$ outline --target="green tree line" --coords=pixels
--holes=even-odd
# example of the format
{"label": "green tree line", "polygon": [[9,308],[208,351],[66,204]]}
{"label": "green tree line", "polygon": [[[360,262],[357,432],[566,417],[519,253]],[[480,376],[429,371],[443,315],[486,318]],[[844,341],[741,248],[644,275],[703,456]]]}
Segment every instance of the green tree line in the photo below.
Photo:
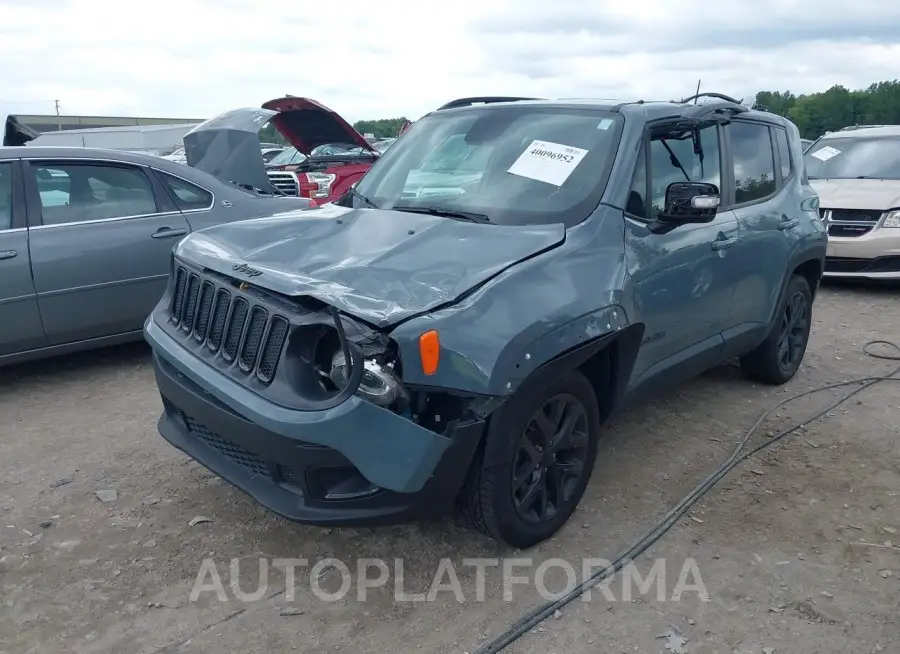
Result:
{"label": "green tree line", "polygon": [[388,138],[397,137],[401,128],[408,120],[404,117],[398,118],[389,118],[370,120],[360,120],[353,124],[353,127],[362,134],[372,133],[376,138]]}
{"label": "green tree line", "polygon": [[850,90],[843,86],[836,85],[823,92],[796,95],[789,91],[765,91],[757,94],[756,101],[758,107],[786,117],[797,125],[803,138],[815,139],[828,131],[835,131],[850,125],[877,124],[900,124],[900,80],[873,83],[866,89]]}

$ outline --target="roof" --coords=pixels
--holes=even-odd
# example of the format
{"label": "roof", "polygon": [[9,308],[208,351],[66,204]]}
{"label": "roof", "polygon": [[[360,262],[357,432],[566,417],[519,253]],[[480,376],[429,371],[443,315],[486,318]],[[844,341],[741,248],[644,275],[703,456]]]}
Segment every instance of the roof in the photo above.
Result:
{"label": "roof", "polygon": [[847,138],[864,138],[895,137],[900,136],[900,125],[890,125],[864,126],[851,126],[838,131],[826,134],[822,139]]}
{"label": "roof", "polygon": [[186,167],[182,164],[159,157],[135,152],[85,147],[45,146],[27,146],[0,147],[0,159],[19,159],[40,158],[67,159],[71,158],[86,159],[111,160],[149,166],[174,171],[181,171]]}
{"label": "roof", "polygon": [[[592,98],[562,98],[558,99],[513,99],[509,101],[490,101],[490,106],[520,106],[524,105],[545,106],[557,106],[563,108],[593,107],[601,111],[616,112],[646,121],[653,121],[666,118],[676,118],[699,105],[674,101],[640,100],[633,101]],[[790,121],[780,116],[764,111],[752,109],[740,115],[744,118],[751,118],[785,126]],[[485,104],[473,104],[447,108],[440,112],[476,110]]]}

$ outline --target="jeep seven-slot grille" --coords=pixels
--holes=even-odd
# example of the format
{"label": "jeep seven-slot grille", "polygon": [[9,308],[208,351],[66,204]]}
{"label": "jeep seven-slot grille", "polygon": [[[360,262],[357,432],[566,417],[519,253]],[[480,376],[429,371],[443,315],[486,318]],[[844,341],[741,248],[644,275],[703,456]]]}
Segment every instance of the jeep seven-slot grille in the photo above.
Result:
{"label": "jeep seven-slot grille", "polygon": [[202,279],[199,275],[179,266],[175,273],[175,290],[170,311],[173,322],[196,341],[203,344],[225,362],[232,365],[235,361],[242,372],[255,375],[261,382],[268,383],[272,381],[289,331],[289,321],[281,316],[271,314],[262,304],[254,304],[243,296],[234,294],[224,286],[218,286],[211,281]]}
{"label": "jeep seven-slot grille", "polygon": [[226,361],[231,362],[236,358],[239,342],[244,329],[247,315],[249,308],[249,303],[242,298],[236,298],[232,304],[231,315],[226,327],[224,342],[222,348],[222,355]]}

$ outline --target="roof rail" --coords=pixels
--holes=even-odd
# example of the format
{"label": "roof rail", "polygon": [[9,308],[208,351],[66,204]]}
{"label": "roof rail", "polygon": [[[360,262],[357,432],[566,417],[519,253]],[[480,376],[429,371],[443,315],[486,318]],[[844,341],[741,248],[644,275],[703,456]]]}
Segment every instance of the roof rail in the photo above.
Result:
{"label": "roof rail", "polygon": [[722,115],[727,114],[735,115],[744,113],[750,111],[748,107],[729,100],[723,100],[718,102],[695,105],[689,107],[684,113],[683,118],[688,121],[719,120],[729,120]]}
{"label": "roof rail", "polygon": [[850,131],[860,129],[872,128],[887,127],[892,127],[896,125],[853,125],[851,126],[846,126],[837,131]]}
{"label": "roof rail", "polygon": [[699,93],[682,99],[677,103],[687,103],[705,97],[713,98],[735,104],[740,105],[742,101],[723,94],[711,92],[706,92],[704,93]]}
{"label": "roof rail", "polygon": [[451,101],[438,108],[438,111],[443,110],[478,104],[485,104],[507,102],[525,101],[532,100],[540,100],[544,98],[517,97],[495,96],[486,96],[482,97],[476,97],[462,98]]}

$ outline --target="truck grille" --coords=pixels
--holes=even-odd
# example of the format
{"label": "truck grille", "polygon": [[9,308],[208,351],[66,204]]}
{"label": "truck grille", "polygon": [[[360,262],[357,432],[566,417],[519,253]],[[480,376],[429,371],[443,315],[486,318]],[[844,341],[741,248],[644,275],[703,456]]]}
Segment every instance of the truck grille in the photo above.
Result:
{"label": "truck grille", "polygon": [[828,226],[828,235],[839,237],[858,237],[872,231],[882,216],[882,211],[850,209],[822,209],[820,213]]}
{"label": "truck grille", "polygon": [[267,171],[270,183],[277,189],[286,195],[296,197],[299,195],[299,182],[296,174],[288,171]]}
{"label": "truck grille", "polygon": [[229,365],[236,362],[240,370],[248,375],[253,374],[262,382],[268,384],[273,380],[289,331],[289,322],[285,317],[270,314],[266,308],[230,291],[226,286],[202,279],[200,275],[180,266],[175,271],[175,289],[169,313],[173,322]]}

